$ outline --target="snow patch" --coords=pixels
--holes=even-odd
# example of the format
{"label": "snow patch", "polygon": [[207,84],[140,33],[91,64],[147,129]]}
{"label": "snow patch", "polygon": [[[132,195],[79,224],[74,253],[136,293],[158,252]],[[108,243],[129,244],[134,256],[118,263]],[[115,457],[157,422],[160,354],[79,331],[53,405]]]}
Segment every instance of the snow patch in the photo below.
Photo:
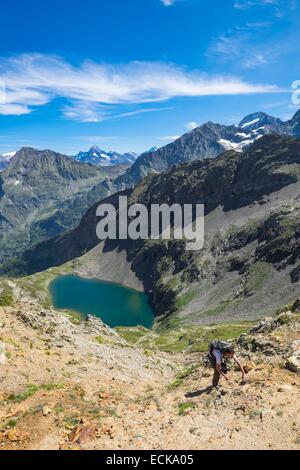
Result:
{"label": "snow patch", "polygon": [[242,132],[237,132],[235,135],[242,138],[250,138],[251,136],[251,134],[241,133]]}
{"label": "snow patch", "polygon": [[245,123],[240,127],[243,128],[248,127],[260,121],[260,118],[257,118],[253,120]]}
{"label": "snow patch", "polygon": [[237,143],[224,139],[220,139],[218,142],[219,144],[223,146],[225,150],[231,150],[242,151],[243,143]]}

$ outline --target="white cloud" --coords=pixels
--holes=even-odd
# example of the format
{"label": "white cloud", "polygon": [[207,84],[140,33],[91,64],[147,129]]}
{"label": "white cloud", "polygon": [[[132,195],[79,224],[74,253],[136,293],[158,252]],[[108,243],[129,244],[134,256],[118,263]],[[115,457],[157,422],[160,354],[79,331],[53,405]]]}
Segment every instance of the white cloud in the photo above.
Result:
{"label": "white cloud", "polygon": [[[265,93],[279,91],[276,86],[265,84],[255,84],[249,83],[240,78],[221,75],[212,76],[196,71],[189,71],[176,65],[157,62],[141,62],[135,61],[127,64],[113,65],[87,61],[77,66],[72,65],[60,57],[37,54],[25,54],[10,58],[0,58],[0,80],[6,85],[6,104],[0,106],[0,114],[28,114],[37,107],[46,104],[57,98],[64,99],[66,103],[62,108],[64,116],[70,119],[80,119],[84,121],[94,122],[110,118],[114,114],[139,113],[148,111],[125,109],[129,105],[144,105],[148,103],[162,102],[175,97],[186,97],[216,95],[233,95],[255,93]],[[112,106],[118,106],[118,113],[112,112]]]}
{"label": "white cloud", "polygon": [[242,10],[248,9],[257,6],[270,6],[268,5],[274,6],[278,5],[280,2],[280,0],[236,0],[234,4],[234,8]]}
{"label": "white cloud", "polygon": [[200,125],[197,122],[193,121],[189,122],[185,124],[186,129],[191,130],[192,130],[198,127]]}
{"label": "white cloud", "polygon": [[162,0],[160,1],[164,4],[162,5],[169,7],[167,6],[172,6],[175,2],[175,0]]}
{"label": "white cloud", "polygon": [[264,31],[271,23],[255,22],[257,23],[248,23],[243,27],[236,27],[219,36],[211,45],[208,52],[208,57],[213,57],[217,56],[224,62],[238,62],[243,68],[251,68],[268,64],[270,62],[274,61],[280,49],[279,47],[271,47],[265,43],[263,48],[260,43],[255,44],[255,40],[258,36],[258,29],[262,29]]}
{"label": "white cloud", "polygon": [[174,141],[180,138],[182,136],[178,135],[174,135],[172,136],[163,136],[159,138],[161,140],[170,142],[168,141]]}
{"label": "white cloud", "polygon": [[114,106],[113,108],[101,105],[96,104],[93,102],[75,102],[74,104],[65,106],[62,109],[63,114],[65,117],[83,122],[101,122],[101,121],[134,116],[147,113],[159,112],[174,109],[171,107],[148,108],[140,109],[136,109],[132,111],[122,112],[118,112],[114,111]]}

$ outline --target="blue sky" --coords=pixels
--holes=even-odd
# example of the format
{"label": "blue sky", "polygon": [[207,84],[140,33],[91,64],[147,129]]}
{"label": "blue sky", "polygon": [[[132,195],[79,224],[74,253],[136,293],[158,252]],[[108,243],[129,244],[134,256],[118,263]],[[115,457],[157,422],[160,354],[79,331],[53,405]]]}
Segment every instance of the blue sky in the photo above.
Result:
{"label": "blue sky", "polygon": [[17,0],[1,4],[0,53],[0,87],[6,86],[6,102],[0,101],[0,153],[16,150],[24,145],[40,148],[50,148],[70,155],[95,144],[107,149],[140,152],[155,145],[162,146],[194,126],[210,120],[227,124],[235,123],[245,115],[260,110],[287,120],[297,110],[291,103],[291,82],[300,79],[300,6],[297,0],[96,0],[26,0]]}

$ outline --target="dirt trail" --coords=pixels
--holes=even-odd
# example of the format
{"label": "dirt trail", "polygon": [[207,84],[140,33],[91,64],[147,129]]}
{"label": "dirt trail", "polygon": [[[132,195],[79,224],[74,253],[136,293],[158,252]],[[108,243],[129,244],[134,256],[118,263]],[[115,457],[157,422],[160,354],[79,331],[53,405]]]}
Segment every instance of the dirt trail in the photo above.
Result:
{"label": "dirt trail", "polygon": [[[230,371],[231,383],[221,384],[220,390],[210,390],[211,370],[203,367],[201,354],[185,354],[174,355],[158,352],[151,354],[138,347],[131,347],[117,334],[93,318],[83,324],[75,324],[62,313],[43,309],[34,301],[0,309],[0,347],[3,359],[0,369],[0,445],[2,449],[209,449],[296,449],[300,447],[300,375],[284,368],[280,354],[266,357],[263,351],[253,354],[256,365],[249,373],[247,385],[240,385],[240,373],[234,370]],[[281,346],[284,347],[299,338],[299,319],[292,324],[280,327]]]}

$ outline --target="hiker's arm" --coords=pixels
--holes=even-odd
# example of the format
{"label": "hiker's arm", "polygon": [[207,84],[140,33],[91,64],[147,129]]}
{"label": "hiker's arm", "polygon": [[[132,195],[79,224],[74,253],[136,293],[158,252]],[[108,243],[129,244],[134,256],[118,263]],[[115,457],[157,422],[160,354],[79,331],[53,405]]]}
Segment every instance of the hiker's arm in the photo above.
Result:
{"label": "hiker's arm", "polygon": [[242,373],[242,378],[244,379],[246,378],[246,374],[244,369],[241,363],[238,358],[234,355],[233,358],[236,363],[239,367]]}

